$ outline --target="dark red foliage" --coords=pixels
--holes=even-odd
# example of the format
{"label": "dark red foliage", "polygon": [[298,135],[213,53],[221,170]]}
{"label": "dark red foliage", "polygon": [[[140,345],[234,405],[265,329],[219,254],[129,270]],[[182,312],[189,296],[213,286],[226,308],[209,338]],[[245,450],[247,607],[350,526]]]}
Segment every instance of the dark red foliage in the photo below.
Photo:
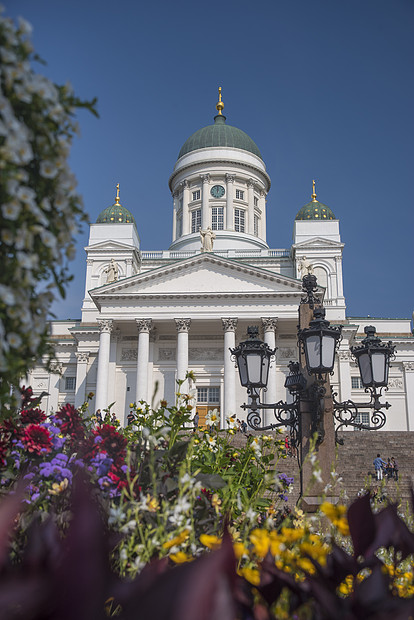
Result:
{"label": "dark red foliage", "polygon": [[61,407],[59,411],[55,415],[56,418],[62,421],[61,428],[62,435],[70,435],[74,439],[83,439],[85,434],[84,428],[81,415],[77,409],[71,404],[66,404]]}
{"label": "dark red foliage", "polygon": [[51,437],[49,431],[45,428],[36,424],[31,424],[25,428],[22,437],[22,441],[27,451],[36,455],[51,451],[52,445]]}
{"label": "dark red foliage", "polygon": [[46,416],[44,412],[39,408],[35,408],[31,409],[26,409],[22,410],[20,414],[21,418],[21,422],[24,424],[40,424],[46,420]]}
{"label": "dark red foliage", "polygon": [[24,386],[20,388],[21,396],[21,408],[23,409],[29,407],[31,403],[34,399],[33,398],[33,391],[31,387],[27,387],[27,388]]}
{"label": "dark red foliage", "polygon": [[102,439],[96,444],[99,451],[101,452],[105,451],[109,457],[113,459],[116,464],[125,458],[126,453],[127,439],[117,432],[116,428],[108,424],[104,424],[92,432],[94,436]]}

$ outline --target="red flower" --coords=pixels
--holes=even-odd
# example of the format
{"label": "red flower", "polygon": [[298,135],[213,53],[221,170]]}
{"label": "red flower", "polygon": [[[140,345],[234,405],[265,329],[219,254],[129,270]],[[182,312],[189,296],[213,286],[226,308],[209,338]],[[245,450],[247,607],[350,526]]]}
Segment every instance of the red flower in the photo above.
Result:
{"label": "red flower", "polygon": [[23,424],[29,424],[31,423],[36,424],[40,424],[46,420],[46,416],[44,412],[39,408],[35,408],[33,409],[28,409],[22,410],[20,414],[21,416],[21,420]]}
{"label": "red flower", "polygon": [[96,444],[99,451],[105,451],[109,457],[113,459],[115,463],[119,463],[119,460],[125,459],[127,440],[111,425],[104,424],[93,432],[94,437],[101,437],[101,441]]}
{"label": "red flower", "polygon": [[62,434],[69,435],[73,438],[80,439],[84,439],[84,429],[82,420],[81,415],[77,409],[71,404],[66,404],[68,405],[63,405],[60,409],[55,415],[56,419],[62,420],[61,429]]}
{"label": "red flower", "polygon": [[22,441],[28,451],[37,455],[39,455],[44,452],[50,452],[52,447],[51,437],[49,431],[45,428],[36,424],[32,424],[25,428]]}

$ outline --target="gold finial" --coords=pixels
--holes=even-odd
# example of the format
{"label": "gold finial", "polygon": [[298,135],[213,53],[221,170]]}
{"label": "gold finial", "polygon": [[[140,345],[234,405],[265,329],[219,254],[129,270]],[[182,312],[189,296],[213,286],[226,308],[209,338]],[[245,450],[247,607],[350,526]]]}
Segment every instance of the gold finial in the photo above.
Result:
{"label": "gold finial", "polygon": [[224,103],[222,101],[222,97],[221,93],[222,89],[220,86],[218,90],[219,92],[219,100],[217,104],[216,105],[216,109],[218,110],[218,114],[221,115],[222,115],[222,111],[224,107]]}
{"label": "gold finial", "polygon": [[116,194],[115,203],[116,205],[120,205],[119,198],[119,194],[120,192],[119,187],[120,187],[119,183],[117,183],[116,188],[117,192]]}
{"label": "gold finial", "polygon": [[316,197],[317,196],[315,190],[315,180],[312,181],[313,192],[311,198],[312,196],[312,202],[317,202]]}

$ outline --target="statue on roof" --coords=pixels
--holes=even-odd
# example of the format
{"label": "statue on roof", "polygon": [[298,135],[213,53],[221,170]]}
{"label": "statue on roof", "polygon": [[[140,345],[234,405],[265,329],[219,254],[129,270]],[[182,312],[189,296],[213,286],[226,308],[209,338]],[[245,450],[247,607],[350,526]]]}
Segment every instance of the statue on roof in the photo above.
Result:
{"label": "statue on roof", "polygon": [[201,250],[203,252],[209,252],[213,250],[213,243],[216,236],[213,230],[209,227],[203,231],[200,226],[199,230],[200,232],[201,241],[202,245]]}
{"label": "statue on roof", "polygon": [[312,265],[306,257],[305,255],[298,260],[297,266],[300,277],[301,278],[302,278],[306,275],[315,273],[314,272],[313,267]]}
{"label": "statue on roof", "polygon": [[119,269],[117,264],[114,260],[112,257],[109,265],[105,271],[106,275],[106,282],[107,284],[118,280],[119,273]]}

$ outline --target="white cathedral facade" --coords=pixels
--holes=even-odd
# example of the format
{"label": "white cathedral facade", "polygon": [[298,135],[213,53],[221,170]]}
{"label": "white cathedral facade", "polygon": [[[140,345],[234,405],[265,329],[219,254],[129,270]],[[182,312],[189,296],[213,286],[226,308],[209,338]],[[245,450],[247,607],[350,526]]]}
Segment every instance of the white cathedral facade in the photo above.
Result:
{"label": "white cathedral facade", "polygon": [[248,325],[260,326],[263,340],[278,351],[270,370],[268,389],[264,397],[268,403],[290,398],[284,387],[289,361],[298,359],[297,339],[298,305],[303,294],[301,277],[309,268],[316,274],[328,321],[343,325],[343,338],[337,355],[332,385],[340,400],[364,401],[368,399],[361,385],[358,370],[348,348],[364,338],[364,327],[373,324],[382,340],[392,340],[396,346],[396,357],[391,364],[386,400],[390,402],[385,430],[414,430],[414,340],[409,319],[347,318],[342,275],[343,243],[340,236],[339,223],[330,208],[317,200],[314,185],[311,200],[296,214],[292,247],[287,249],[271,249],[266,230],[266,200],[270,187],[270,179],[258,147],[246,133],[227,124],[220,96],[214,123],[195,132],[183,145],[169,181],[173,201],[172,242],[167,251],[142,251],[134,217],[120,202],[118,189],[115,203],[103,211],[90,229],[89,242],[86,248],[86,281],[81,320],[75,321],[52,321],[50,329],[56,352],[56,372],[50,374],[39,364],[27,378],[35,393],[48,392],[42,403],[49,413],[65,402],[80,406],[89,392],[93,392],[92,411],[114,404],[112,409],[124,425],[132,402],[146,401],[155,406],[162,400],[175,403],[178,379],[184,380],[189,369],[195,375],[196,405],[201,424],[209,408],[218,408],[223,427],[227,416],[234,414],[241,419],[246,415],[240,408],[247,398],[228,350],[245,339]]}

